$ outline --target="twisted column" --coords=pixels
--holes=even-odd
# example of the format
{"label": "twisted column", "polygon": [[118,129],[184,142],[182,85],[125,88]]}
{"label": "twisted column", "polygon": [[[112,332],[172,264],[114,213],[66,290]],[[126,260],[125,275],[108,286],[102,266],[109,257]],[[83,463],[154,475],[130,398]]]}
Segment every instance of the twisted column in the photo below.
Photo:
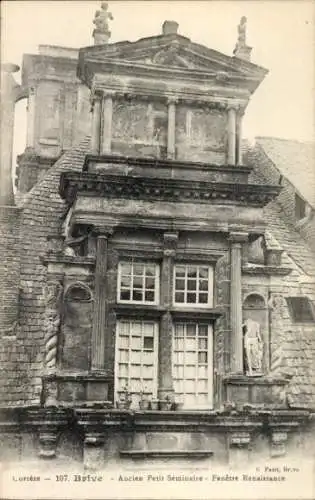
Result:
{"label": "twisted column", "polygon": [[60,303],[62,292],[62,286],[59,282],[53,281],[48,281],[44,289],[45,313],[44,325],[45,327],[45,336],[44,340],[45,344],[45,366],[47,370],[51,371],[56,368],[57,359],[58,337],[60,322]]}

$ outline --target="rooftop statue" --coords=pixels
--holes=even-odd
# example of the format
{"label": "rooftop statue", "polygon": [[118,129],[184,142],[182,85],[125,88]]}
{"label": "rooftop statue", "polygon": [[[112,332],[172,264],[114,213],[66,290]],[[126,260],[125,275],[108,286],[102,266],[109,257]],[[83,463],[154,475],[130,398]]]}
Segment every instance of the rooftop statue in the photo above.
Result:
{"label": "rooftop statue", "polygon": [[108,21],[114,19],[111,12],[108,11],[108,6],[107,2],[102,2],[101,6],[101,10],[97,10],[95,13],[95,17],[93,21],[97,30],[107,34],[108,32],[109,34],[109,26]]}
{"label": "rooftop statue", "polygon": [[246,45],[246,30],[247,18],[244,16],[243,15],[238,26],[238,44],[243,46]]}

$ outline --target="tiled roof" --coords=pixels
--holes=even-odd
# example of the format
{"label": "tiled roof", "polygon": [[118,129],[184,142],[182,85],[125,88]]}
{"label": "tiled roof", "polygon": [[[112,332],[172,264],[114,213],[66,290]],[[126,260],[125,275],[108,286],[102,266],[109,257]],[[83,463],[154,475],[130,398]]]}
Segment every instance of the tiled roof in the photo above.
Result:
{"label": "tiled roof", "polygon": [[311,142],[302,142],[271,137],[257,137],[256,142],[262,147],[264,151],[282,175],[286,177],[295,187],[300,195],[315,208],[315,143]]}

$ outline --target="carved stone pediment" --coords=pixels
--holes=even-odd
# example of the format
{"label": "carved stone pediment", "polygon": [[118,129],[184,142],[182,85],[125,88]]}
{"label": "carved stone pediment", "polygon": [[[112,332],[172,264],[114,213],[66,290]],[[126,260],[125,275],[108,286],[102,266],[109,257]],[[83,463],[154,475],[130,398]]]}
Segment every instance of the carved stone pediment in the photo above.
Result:
{"label": "carved stone pediment", "polygon": [[240,82],[252,91],[257,87],[267,73],[265,69],[246,61],[226,55],[191,41],[187,38],[177,34],[175,35],[152,37],[139,40],[135,42],[122,42],[114,44],[88,47],[80,49],[78,73],[83,81],[91,83],[91,77],[96,73],[109,72],[111,64],[115,64],[116,73],[120,66],[124,73],[128,68],[142,70],[149,72],[159,67],[166,75],[169,69],[177,69],[182,76],[186,73],[191,79],[191,70],[197,70],[196,77],[200,74],[207,73],[207,78],[212,76],[214,80]]}

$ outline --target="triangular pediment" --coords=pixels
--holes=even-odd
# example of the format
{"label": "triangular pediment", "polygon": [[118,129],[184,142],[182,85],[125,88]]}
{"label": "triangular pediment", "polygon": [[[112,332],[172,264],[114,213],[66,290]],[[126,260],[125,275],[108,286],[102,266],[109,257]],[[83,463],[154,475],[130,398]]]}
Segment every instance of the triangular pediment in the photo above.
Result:
{"label": "triangular pediment", "polygon": [[170,70],[197,76],[206,73],[210,77],[222,80],[244,79],[251,82],[252,91],[266,75],[267,71],[261,67],[233,56],[229,56],[201,45],[192,42],[187,38],[177,34],[175,35],[151,37],[132,42],[121,42],[112,44],[89,47],[80,50],[79,65],[92,63],[94,72],[98,64],[100,68],[107,63],[112,63],[141,68],[142,71],[146,69],[151,72],[155,67],[161,71],[165,70],[166,72]]}

